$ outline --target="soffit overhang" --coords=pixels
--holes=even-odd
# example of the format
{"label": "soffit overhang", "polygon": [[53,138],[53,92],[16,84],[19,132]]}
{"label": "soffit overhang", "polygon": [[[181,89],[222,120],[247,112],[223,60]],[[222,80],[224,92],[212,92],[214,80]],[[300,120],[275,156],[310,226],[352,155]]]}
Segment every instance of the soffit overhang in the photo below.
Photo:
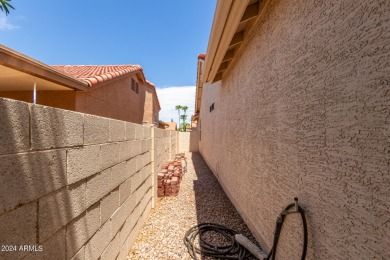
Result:
{"label": "soffit overhang", "polygon": [[3,45],[0,45],[0,91],[13,91],[32,90],[35,83],[39,90],[87,90],[88,86],[86,82],[80,80],[56,70],[50,66],[29,57],[11,49]]}
{"label": "soffit overhang", "polygon": [[268,0],[218,0],[211,31],[208,45],[207,52],[202,79],[203,82],[215,82],[221,80],[224,74],[231,65],[242,45],[257,19],[261,14]]}

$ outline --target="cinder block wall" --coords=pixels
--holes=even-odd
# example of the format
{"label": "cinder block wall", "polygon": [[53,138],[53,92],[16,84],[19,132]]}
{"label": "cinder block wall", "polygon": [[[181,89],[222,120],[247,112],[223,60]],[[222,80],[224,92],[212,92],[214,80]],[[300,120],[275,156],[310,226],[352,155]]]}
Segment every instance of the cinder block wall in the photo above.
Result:
{"label": "cinder block wall", "polygon": [[[205,84],[203,89],[201,113],[201,139],[200,150],[243,217],[266,248],[272,247],[276,216],[297,195],[302,205],[306,209],[309,228],[309,249],[307,259],[390,259],[390,94],[389,62],[390,58],[390,1],[363,0],[327,1],[322,0],[314,1],[298,0],[294,1],[272,0],[268,5],[243,44],[233,63],[220,82],[213,85]],[[280,240],[277,259],[299,259],[302,245],[302,227],[298,217],[288,216]],[[215,109],[209,113],[209,106],[215,102]]]}
{"label": "cinder block wall", "polygon": [[[16,252],[0,251],[0,259],[18,259],[24,257],[28,259],[103,259],[125,259],[129,249],[152,206],[154,176],[158,167],[174,153],[169,153],[170,146],[176,147],[175,137],[176,132],[167,131],[116,120],[0,98],[0,245],[17,245]],[[21,251],[19,245],[43,245],[42,251],[38,252]]]}

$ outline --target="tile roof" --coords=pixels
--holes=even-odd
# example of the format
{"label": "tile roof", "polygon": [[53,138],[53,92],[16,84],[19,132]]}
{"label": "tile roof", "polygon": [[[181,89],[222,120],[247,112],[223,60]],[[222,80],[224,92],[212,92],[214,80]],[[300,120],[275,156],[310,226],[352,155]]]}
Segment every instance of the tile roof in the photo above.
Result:
{"label": "tile roof", "polygon": [[92,87],[115,78],[129,73],[140,72],[142,77],[142,80],[153,89],[153,94],[155,95],[156,99],[159,109],[161,109],[160,103],[156,92],[156,88],[154,84],[147,80],[144,75],[142,67],[139,65],[133,65],[130,64],[126,65],[57,65],[51,66],[55,69],[59,71],[72,76],[78,79],[85,81],[89,87]]}
{"label": "tile roof", "polygon": [[57,65],[52,67],[60,71],[70,75],[74,77],[85,81],[90,87],[95,86],[101,83],[115,78],[129,73],[139,72],[143,71],[142,67],[138,65],[132,65],[127,65]]}
{"label": "tile roof", "polygon": [[205,60],[206,54],[207,53],[203,53],[198,55],[198,59]]}

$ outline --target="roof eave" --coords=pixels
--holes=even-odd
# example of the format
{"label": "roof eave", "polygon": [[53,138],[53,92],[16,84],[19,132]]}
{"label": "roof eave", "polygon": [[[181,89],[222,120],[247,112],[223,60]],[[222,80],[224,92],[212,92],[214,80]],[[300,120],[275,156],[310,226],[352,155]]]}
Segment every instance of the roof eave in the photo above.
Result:
{"label": "roof eave", "polygon": [[18,52],[4,46],[0,44],[0,64],[11,68],[34,76],[40,78],[53,82],[58,84],[75,90],[79,90],[84,91],[88,89],[88,85],[85,81],[74,78],[55,69],[41,62],[31,58]]}
{"label": "roof eave", "polygon": [[201,79],[203,74],[203,70],[202,66],[204,66],[204,59],[202,59],[198,58],[197,71],[196,87],[195,104],[195,113],[200,111],[200,107],[202,95],[203,83]]}
{"label": "roof eave", "polygon": [[202,81],[207,82],[209,77],[209,73],[213,64],[217,50],[224,28],[227,19],[230,11],[233,0],[226,0],[222,1],[218,0],[215,12],[211,30],[207,49],[207,53],[205,61],[205,67],[204,71],[208,73],[203,73]]}
{"label": "roof eave", "polygon": [[261,15],[262,11],[268,2],[268,0],[218,0],[209,41],[205,63],[204,73],[202,77],[202,82],[211,82],[213,83],[222,79],[223,74],[227,71],[237,55],[247,35],[249,35],[253,27],[253,26]]}

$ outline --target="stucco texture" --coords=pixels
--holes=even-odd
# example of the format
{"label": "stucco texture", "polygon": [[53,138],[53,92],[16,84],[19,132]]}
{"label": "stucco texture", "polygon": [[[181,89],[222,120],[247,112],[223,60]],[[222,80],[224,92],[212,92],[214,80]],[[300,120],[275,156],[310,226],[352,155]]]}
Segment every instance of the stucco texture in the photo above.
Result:
{"label": "stucco texture", "polygon": [[76,99],[76,111],[91,114],[137,123],[142,123],[144,114],[145,96],[146,88],[143,84],[139,83],[139,92],[138,94],[131,89],[131,77],[126,77],[112,81],[104,85],[95,87],[85,92],[77,92]]}
{"label": "stucco texture", "polygon": [[144,113],[143,120],[144,122],[148,122],[148,124],[154,124],[159,122],[159,107],[158,102],[156,99],[156,95],[153,95],[154,89],[150,86],[146,86],[144,85],[145,92]]}
{"label": "stucco texture", "polygon": [[[276,0],[269,2],[263,14],[244,43],[234,62],[221,81],[211,85],[205,83],[200,118],[201,137],[200,151],[236,207],[264,247],[268,250],[272,245],[276,216],[296,195],[307,213],[309,229],[309,244],[308,259],[390,259],[390,155],[390,80],[389,75],[390,45],[390,2],[373,0],[321,1],[288,1]],[[298,217],[289,216],[283,230],[278,249],[279,259],[298,259],[301,251],[302,227]],[[215,109],[209,113],[209,106],[215,102]]]}

